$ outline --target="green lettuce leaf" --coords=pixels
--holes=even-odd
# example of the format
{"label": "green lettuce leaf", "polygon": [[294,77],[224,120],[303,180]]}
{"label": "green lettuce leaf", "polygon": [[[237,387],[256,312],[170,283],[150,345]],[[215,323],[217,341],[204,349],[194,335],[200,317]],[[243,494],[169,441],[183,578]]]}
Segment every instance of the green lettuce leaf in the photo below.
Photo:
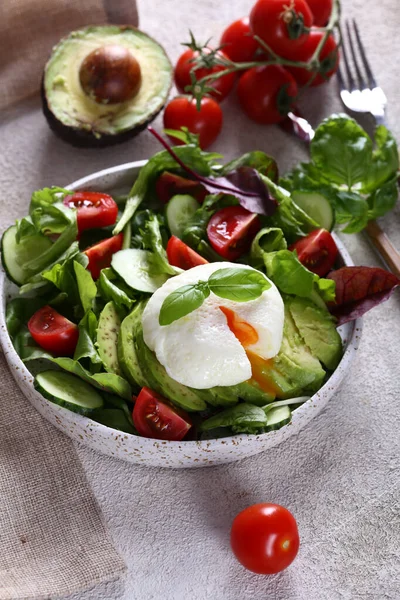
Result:
{"label": "green lettuce leaf", "polygon": [[129,312],[136,301],[133,290],[122,281],[111,268],[102,269],[100,276],[97,282],[99,293],[105,302],[113,301],[119,310],[124,311],[126,308]]}
{"label": "green lettuce leaf", "polygon": [[[96,316],[92,310],[88,310],[78,324],[79,332],[79,336],[73,359],[76,361],[82,361],[84,367],[88,362],[88,368],[92,373],[100,371],[102,368],[102,361],[95,346],[98,321]],[[89,359],[86,361],[83,359]]]}

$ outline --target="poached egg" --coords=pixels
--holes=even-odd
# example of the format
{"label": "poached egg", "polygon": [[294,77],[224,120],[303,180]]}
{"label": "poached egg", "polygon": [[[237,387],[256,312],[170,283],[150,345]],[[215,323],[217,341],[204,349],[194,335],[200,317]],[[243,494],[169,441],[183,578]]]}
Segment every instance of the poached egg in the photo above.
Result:
{"label": "poached egg", "polygon": [[207,280],[217,270],[231,267],[255,270],[251,267],[227,262],[219,262],[197,266],[167,280],[151,297],[145,308],[142,319],[144,342],[156,355],[170,377],[181,384],[198,389],[207,389],[217,386],[231,386],[252,379],[252,365],[273,358],[279,352],[282,341],[284,317],[284,305],[280,294],[275,285],[269,280],[271,287],[263,292],[259,298],[246,302],[240,302],[224,299],[211,292],[200,307],[187,315],[166,326],[159,325],[159,316],[162,305],[167,296],[182,286]]}

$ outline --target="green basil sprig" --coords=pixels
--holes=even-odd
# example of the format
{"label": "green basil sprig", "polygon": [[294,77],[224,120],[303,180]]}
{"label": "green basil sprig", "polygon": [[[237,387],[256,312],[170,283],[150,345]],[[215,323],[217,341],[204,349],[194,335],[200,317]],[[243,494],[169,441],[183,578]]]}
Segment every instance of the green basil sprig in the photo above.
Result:
{"label": "green basil sprig", "polygon": [[186,285],[179,288],[166,297],[162,305],[159,316],[159,325],[165,326],[187,315],[200,307],[211,292],[222,298],[239,302],[246,302],[257,299],[262,293],[270,288],[271,284],[261,272],[255,270],[231,267],[217,270],[209,277],[208,281],[200,281],[195,284]]}

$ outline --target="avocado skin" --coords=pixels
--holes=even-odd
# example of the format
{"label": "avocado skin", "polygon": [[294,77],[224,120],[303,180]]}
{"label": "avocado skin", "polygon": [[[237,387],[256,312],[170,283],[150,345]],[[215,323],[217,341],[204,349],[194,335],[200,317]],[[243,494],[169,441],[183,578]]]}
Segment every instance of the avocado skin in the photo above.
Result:
{"label": "avocado skin", "polygon": [[[173,78],[171,74],[170,83],[165,95],[165,102],[152,113],[145,117],[143,121],[137,123],[133,126],[125,131],[113,134],[100,134],[97,136],[92,132],[76,127],[63,124],[53,113],[50,109],[45,90],[45,75],[47,66],[52,58],[53,53],[52,51],[44,68],[41,85],[41,90],[42,110],[50,128],[60,139],[76,147],[85,148],[102,148],[122,143],[131,139],[143,131],[160,113],[164,108],[167,102],[173,83]],[[160,48],[169,62],[171,67],[171,73],[174,69],[163,47],[150,36],[145,34],[146,37],[154,41]],[[131,25],[117,25],[121,32],[128,30],[135,30],[141,32],[137,28]],[[71,33],[59,40],[55,48],[71,35]],[[110,23],[105,25],[97,25],[96,28],[109,27]],[[81,29],[90,30],[92,26],[88,26]]]}
{"label": "avocado skin", "polygon": [[51,129],[59,138],[75,147],[84,148],[102,148],[123,143],[133,138],[144,130],[160,113],[164,109],[166,102],[153,114],[144,122],[136,125],[131,129],[115,134],[102,134],[101,137],[97,137],[92,133],[85,130],[64,125],[61,121],[60,122],[50,110],[48,104],[44,88],[44,82],[42,79],[41,93],[43,113]]}

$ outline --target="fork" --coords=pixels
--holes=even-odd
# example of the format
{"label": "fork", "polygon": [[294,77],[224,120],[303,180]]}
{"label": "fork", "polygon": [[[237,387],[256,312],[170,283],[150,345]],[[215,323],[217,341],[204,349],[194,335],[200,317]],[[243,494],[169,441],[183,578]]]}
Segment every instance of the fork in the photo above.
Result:
{"label": "fork", "polygon": [[[343,68],[339,67],[337,73],[340,97],[345,107],[355,113],[372,115],[377,125],[387,125],[386,114],[387,99],[385,93],[377,83],[371,69],[356,21],[353,19],[351,23],[346,20],[346,28],[348,43],[346,48],[345,36],[342,35],[342,60],[347,75],[344,75]],[[372,243],[378,251],[392,272],[400,278],[400,255],[389,239],[375,220],[370,220],[367,225],[365,230]],[[349,55],[351,52],[353,67],[353,72],[351,67]]]}

